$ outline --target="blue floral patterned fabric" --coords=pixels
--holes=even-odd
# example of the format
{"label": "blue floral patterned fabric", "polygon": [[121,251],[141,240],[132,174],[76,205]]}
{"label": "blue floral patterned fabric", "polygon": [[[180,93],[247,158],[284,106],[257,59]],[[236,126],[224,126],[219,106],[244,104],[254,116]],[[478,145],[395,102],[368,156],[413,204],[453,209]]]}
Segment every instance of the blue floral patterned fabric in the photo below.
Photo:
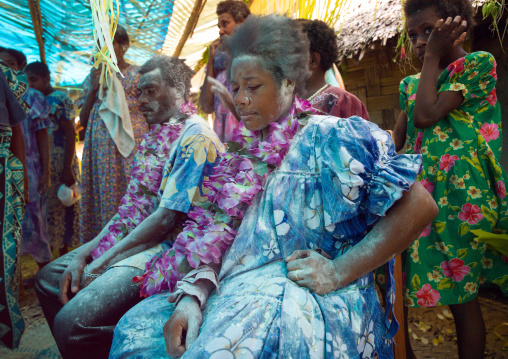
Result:
{"label": "blue floral patterned fabric", "polygon": [[40,263],[49,262],[52,258],[52,254],[49,242],[49,238],[47,224],[46,201],[45,194],[40,192],[40,179],[42,175],[42,167],[40,154],[37,142],[37,131],[52,128],[52,123],[49,117],[51,107],[43,93],[29,87],[22,99],[29,105],[30,109],[28,116],[20,125],[23,133],[26,151],[26,156],[27,172],[29,180],[29,201],[26,205],[26,210],[22,225],[21,256],[27,253],[31,255],[36,262]]}
{"label": "blue floral patterned fabric", "polygon": [[[311,293],[288,279],[284,258],[297,249],[322,249],[334,258],[344,255],[366,235],[368,231],[414,181],[420,169],[421,160],[419,155],[396,155],[391,137],[377,126],[358,117],[351,117],[346,121],[334,117],[314,116],[296,136],[287,155],[279,168],[270,174],[261,193],[257,195],[247,212],[232,246],[225,256],[219,276],[220,291],[210,296],[203,310],[203,321],[198,339],[182,358],[370,358],[376,354],[380,358],[392,358],[392,344],[384,312],[381,308],[371,274],[362,277],[342,289],[321,296]],[[168,293],[149,297],[129,311],[121,320],[116,329],[110,358],[167,357],[162,331],[173,310],[173,305],[167,302]]]}
{"label": "blue floral patterned fabric", "polygon": [[[203,191],[203,180],[212,173],[219,152],[224,151],[224,147],[217,136],[204,119],[196,114],[186,120],[178,140],[174,142],[170,151],[169,158],[163,169],[161,185],[157,195],[157,205],[167,209],[188,213],[192,208],[192,203],[200,202]],[[170,249],[181,229],[179,228],[170,234],[167,239],[160,244],[123,260],[113,265],[113,267],[122,266],[128,266],[138,268],[144,271],[146,262],[150,261],[154,255],[161,251]],[[133,176],[130,181],[138,181]]]}

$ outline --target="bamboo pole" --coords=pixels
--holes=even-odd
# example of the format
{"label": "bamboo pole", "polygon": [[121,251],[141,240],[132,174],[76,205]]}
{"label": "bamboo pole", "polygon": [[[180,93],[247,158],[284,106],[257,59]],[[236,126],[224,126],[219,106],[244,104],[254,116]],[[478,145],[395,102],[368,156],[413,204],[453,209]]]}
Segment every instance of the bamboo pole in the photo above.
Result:
{"label": "bamboo pole", "polygon": [[206,0],[196,0],[193,9],[189,18],[186,24],[186,26],[177,46],[176,46],[175,50],[173,54],[174,57],[179,57],[184,46],[188,38],[192,34],[199,19],[199,17],[204,7]]}
{"label": "bamboo pole", "polygon": [[40,0],[28,0],[30,12],[32,20],[32,24],[38,45],[41,62],[45,64],[46,62],[45,55],[45,51],[44,40],[42,36],[43,32],[42,24],[42,20],[40,6]]}

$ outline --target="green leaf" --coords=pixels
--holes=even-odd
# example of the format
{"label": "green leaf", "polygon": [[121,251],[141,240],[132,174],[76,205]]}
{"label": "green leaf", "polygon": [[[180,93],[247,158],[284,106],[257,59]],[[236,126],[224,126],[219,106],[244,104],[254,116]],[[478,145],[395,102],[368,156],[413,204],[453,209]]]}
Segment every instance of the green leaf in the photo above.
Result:
{"label": "green leaf", "polygon": [[453,282],[450,278],[445,277],[438,282],[438,286],[436,287],[440,290],[445,289],[450,289],[455,288],[456,285]]}
{"label": "green leaf", "polygon": [[497,212],[491,210],[487,207],[485,205],[481,205],[481,210],[484,217],[488,220],[492,227],[495,227],[497,223],[498,217],[498,216]]}
{"label": "green leaf", "polygon": [[476,267],[478,263],[476,262],[472,262],[467,265],[471,268],[472,268]]}
{"label": "green leaf", "polygon": [[457,252],[458,259],[459,258],[464,259],[468,254],[468,249],[466,248],[462,248],[464,249],[459,249]]}
{"label": "green leaf", "polygon": [[466,235],[469,231],[469,227],[468,223],[464,222],[460,224],[459,228],[459,232],[460,236],[462,236]]}
{"label": "green leaf", "polygon": [[232,153],[238,154],[243,148],[242,144],[236,142],[230,141],[227,144],[227,152]]}
{"label": "green leaf", "polygon": [[438,172],[437,176],[435,178],[435,182],[444,182],[446,181],[446,177],[444,176],[442,172]]}
{"label": "green leaf", "polygon": [[411,283],[412,287],[415,291],[418,291],[420,289],[421,285],[419,277],[417,274],[415,274],[412,279]]}
{"label": "green leaf", "polygon": [[441,233],[445,230],[446,226],[446,222],[433,221],[432,226],[434,230],[437,234]]}
{"label": "green leaf", "polygon": [[435,162],[439,161],[439,157],[435,156],[431,156],[431,160],[433,161],[437,161]]}
{"label": "green leaf", "polygon": [[452,206],[451,209],[456,212],[461,212],[461,208],[457,206]]}
{"label": "green leaf", "polygon": [[505,288],[506,287],[506,283],[508,283],[508,274],[506,275],[504,275],[504,276],[493,281],[493,283],[497,285],[501,288]]}
{"label": "green leaf", "polygon": [[260,176],[263,176],[268,170],[268,165],[264,162],[260,161],[258,164],[253,167],[253,171]]}
{"label": "green leaf", "polygon": [[219,210],[215,213],[214,220],[214,224],[225,223],[229,223],[231,220],[230,216],[225,213],[224,211],[220,210]]}
{"label": "green leaf", "polygon": [[[184,258],[177,268],[178,272],[185,274],[190,272],[193,269],[190,265],[187,260],[187,258]],[[194,253],[193,256],[195,256],[197,259],[197,254]]]}
{"label": "green leaf", "polygon": [[430,245],[432,246],[428,246],[427,249],[427,250],[431,249],[435,249],[437,247],[434,245]]}

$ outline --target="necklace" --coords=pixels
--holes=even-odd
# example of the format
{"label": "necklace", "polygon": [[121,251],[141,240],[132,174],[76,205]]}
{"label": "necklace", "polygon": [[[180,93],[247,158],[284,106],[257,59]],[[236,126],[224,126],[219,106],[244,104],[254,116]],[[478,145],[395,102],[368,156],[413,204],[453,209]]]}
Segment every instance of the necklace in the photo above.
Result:
{"label": "necklace", "polygon": [[306,100],[310,102],[317,96],[317,95],[326,89],[331,85],[327,83],[328,84],[326,84],[318,90],[312,95]]}
{"label": "necklace", "polygon": [[117,213],[113,218],[113,222],[108,228],[108,234],[101,239],[97,247],[92,252],[92,259],[96,259],[124,238],[145,219],[155,211],[157,194],[162,180],[162,171],[169,157],[172,144],[178,139],[186,119],[198,112],[192,103],[189,101],[181,106],[179,115],[172,117],[168,123],[154,125],[148,134],[143,135],[143,140],[138,149],[136,162],[132,171],[131,178],[126,194],[122,199]]}
{"label": "necklace", "polygon": [[261,131],[248,131],[241,121],[228,147],[228,152],[219,154],[221,159],[214,167],[212,173],[203,182],[206,202],[195,203],[193,208],[189,213],[182,232],[178,235],[172,248],[167,251],[157,253],[145,266],[145,274],[133,278],[134,283],[141,283],[140,295],[144,297],[165,291],[174,291],[177,282],[183,278],[186,273],[202,264],[219,263],[223,254],[231,245],[237,233],[235,230],[243,218],[244,212],[257,194],[263,190],[262,182],[273,170],[279,166],[289,150],[290,144],[301,126],[305,125],[307,117],[314,113],[309,102],[296,97],[288,115],[269,125],[269,136],[261,142]]}

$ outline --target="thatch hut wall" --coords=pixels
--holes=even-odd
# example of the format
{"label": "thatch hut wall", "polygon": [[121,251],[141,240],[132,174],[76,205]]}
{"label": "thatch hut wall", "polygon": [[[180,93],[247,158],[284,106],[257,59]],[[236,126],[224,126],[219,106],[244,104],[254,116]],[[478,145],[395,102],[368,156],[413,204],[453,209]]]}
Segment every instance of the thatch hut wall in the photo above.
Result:
{"label": "thatch hut wall", "polygon": [[340,67],[346,89],[358,97],[367,107],[371,121],[374,122],[384,129],[393,129],[396,120],[400,112],[399,99],[399,83],[406,75],[400,65],[392,60],[396,57],[394,49],[396,42],[389,41],[386,46],[382,46],[381,42],[376,43],[365,50],[363,58],[359,61],[352,59],[346,59]]}

